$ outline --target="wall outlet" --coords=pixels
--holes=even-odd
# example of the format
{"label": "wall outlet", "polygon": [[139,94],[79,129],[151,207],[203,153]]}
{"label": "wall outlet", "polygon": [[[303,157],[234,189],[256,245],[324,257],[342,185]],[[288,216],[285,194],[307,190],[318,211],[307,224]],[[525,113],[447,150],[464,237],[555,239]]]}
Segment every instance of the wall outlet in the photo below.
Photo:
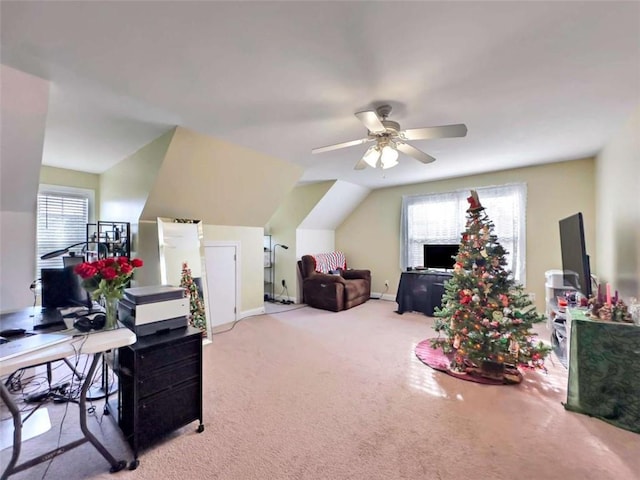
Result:
{"label": "wall outlet", "polygon": [[282,283],[281,281],[283,287],[286,287],[286,284],[285,279],[282,279]]}
{"label": "wall outlet", "polygon": [[389,282],[390,281],[386,280],[385,279],[384,286],[388,288],[389,286]]}
{"label": "wall outlet", "polygon": [[536,300],[536,294],[532,292],[529,292],[528,295],[531,302],[535,302]]}

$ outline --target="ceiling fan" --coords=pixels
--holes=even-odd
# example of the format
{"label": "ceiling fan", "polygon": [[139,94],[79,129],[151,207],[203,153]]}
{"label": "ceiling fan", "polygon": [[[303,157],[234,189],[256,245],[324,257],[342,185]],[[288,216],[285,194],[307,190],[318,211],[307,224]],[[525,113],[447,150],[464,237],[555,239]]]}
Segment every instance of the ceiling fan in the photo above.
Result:
{"label": "ceiling fan", "polygon": [[384,169],[390,168],[398,164],[398,151],[403,153],[425,164],[433,162],[435,158],[405,142],[412,140],[419,140],[452,137],[464,137],[467,133],[467,127],[463,124],[458,124],[401,130],[398,122],[387,120],[392,108],[388,105],[381,105],[374,110],[362,111],[354,114],[364,125],[368,131],[367,137],[360,139],[312,149],[313,154],[320,153],[372,142],[376,142],[365,153],[355,166],[356,170],[364,169],[368,165],[373,168],[380,167]]}

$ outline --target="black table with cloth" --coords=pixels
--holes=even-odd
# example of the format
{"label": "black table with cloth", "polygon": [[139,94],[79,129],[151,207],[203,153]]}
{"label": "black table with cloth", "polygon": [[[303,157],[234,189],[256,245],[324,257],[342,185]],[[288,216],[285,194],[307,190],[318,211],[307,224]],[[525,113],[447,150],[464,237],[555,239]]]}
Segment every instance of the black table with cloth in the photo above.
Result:
{"label": "black table with cloth", "polygon": [[415,271],[402,272],[396,297],[396,301],[398,305],[397,313],[401,314],[407,311],[414,311],[421,312],[429,316],[433,316],[435,308],[441,306],[441,300],[444,293],[444,284],[452,277],[451,273],[441,271],[413,270]]}

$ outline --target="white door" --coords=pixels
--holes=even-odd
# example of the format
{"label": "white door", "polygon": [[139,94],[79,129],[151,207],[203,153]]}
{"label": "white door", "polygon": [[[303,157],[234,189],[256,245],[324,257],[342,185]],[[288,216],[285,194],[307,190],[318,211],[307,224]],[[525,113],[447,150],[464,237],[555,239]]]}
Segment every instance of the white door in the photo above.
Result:
{"label": "white door", "polygon": [[212,327],[229,323],[236,321],[237,293],[237,246],[228,244],[212,245],[205,244],[205,266],[207,274],[208,304]]}

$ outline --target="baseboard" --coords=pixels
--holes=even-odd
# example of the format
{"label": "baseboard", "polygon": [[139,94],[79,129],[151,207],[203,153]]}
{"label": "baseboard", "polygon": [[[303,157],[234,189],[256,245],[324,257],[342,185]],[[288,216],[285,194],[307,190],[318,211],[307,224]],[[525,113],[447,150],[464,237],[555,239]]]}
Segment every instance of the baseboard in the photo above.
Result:
{"label": "baseboard", "polygon": [[240,313],[237,319],[238,320],[248,317],[263,314],[265,313],[265,309],[264,306],[245,311],[240,312]]}
{"label": "baseboard", "polygon": [[394,294],[383,294],[379,292],[371,292],[370,297],[370,299],[389,301],[395,302],[396,300],[396,295]]}

